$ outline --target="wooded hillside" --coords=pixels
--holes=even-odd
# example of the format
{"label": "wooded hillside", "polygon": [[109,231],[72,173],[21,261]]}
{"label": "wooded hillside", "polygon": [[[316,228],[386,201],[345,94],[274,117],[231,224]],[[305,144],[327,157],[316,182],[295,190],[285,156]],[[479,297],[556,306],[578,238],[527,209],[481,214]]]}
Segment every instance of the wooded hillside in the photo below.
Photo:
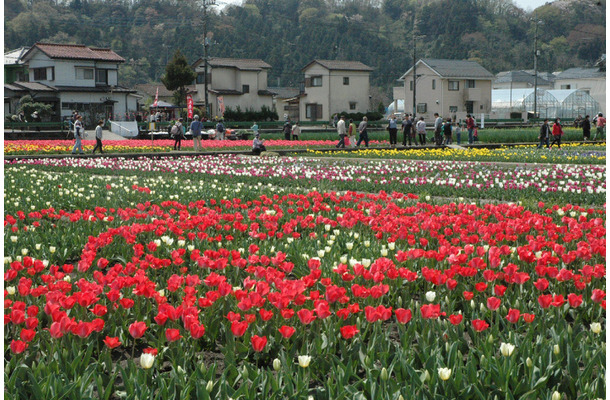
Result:
{"label": "wooded hillside", "polygon": [[[208,28],[213,43],[209,55],[219,57],[260,58],[274,67],[269,74],[269,86],[297,86],[302,79],[301,68],[314,58],[358,60],[375,68],[371,83],[387,95],[396,81],[412,64],[414,14],[417,34],[417,57],[468,59],[476,60],[493,73],[504,70],[533,68],[534,13],[527,13],[508,0],[247,0],[243,6],[230,6],[221,11],[216,6],[209,18]],[[5,50],[31,45],[38,41],[81,44],[111,48],[128,60],[121,68],[120,83],[125,86],[159,80],[167,62],[179,48],[191,63],[203,55],[202,0],[5,0]],[[570,67],[592,65],[605,51],[605,24],[606,2],[590,0],[560,0],[534,10],[541,23],[539,27],[539,70],[556,71]]]}

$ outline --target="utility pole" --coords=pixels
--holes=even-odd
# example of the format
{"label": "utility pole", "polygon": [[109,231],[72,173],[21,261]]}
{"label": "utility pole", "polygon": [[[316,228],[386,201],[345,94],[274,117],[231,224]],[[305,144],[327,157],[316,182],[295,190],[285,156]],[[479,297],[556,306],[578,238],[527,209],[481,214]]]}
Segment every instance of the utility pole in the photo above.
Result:
{"label": "utility pole", "polygon": [[211,109],[209,104],[208,91],[208,51],[209,41],[207,35],[207,23],[208,17],[207,12],[207,8],[215,5],[215,0],[203,0],[203,10],[204,18],[203,22],[204,44],[204,89],[205,93],[204,93],[206,113],[207,118],[210,119],[211,115]]}
{"label": "utility pole", "polygon": [[536,24],[535,28],[534,59],[534,73],[535,77],[534,88],[535,86],[534,95],[534,118],[537,118],[537,88],[538,84],[537,73],[537,65],[538,51],[537,47],[538,35],[538,26],[541,21],[537,20],[536,16],[535,19],[535,24]]}
{"label": "utility pole", "polygon": [[416,113],[416,81],[417,77],[416,72],[416,40],[417,36],[416,31],[416,20],[415,11],[413,11],[413,27],[412,31],[413,39],[413,121],[415,121]]}

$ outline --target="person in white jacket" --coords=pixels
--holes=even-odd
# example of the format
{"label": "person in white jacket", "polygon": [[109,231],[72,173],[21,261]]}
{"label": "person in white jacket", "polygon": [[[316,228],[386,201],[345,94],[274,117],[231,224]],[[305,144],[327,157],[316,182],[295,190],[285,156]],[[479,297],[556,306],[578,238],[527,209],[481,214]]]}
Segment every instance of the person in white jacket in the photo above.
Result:
{"label": "person in white jacket", "polygon": [[426,124],[423,117],[420,117],[420,118],[416,125],[416,130],[418,134],[419,140],[421,145],[425,145],[426,143]]}
{"label": "person in white jacket", "polygon": [[345,143],[344,139],[347,134],[347,132],[345,124],[345,117],[342,115],[337,123],[337,131],[340,138],[338,144],[335,146],[338,148],[345,148]]}
{"label": "person in white jacket", "polygon": [[95,130],[96,145],[93,150],[92,154],[99,148],[100,153],[103,154],[102,146],[103,124],[103,120],[99,120],[97,126]]}

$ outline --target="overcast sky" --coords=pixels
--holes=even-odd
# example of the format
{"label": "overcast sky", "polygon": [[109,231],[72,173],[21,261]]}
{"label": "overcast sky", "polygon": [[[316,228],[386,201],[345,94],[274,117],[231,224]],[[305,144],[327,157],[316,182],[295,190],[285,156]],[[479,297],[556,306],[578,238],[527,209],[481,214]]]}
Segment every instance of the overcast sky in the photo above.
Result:
{"label": "overcast sky", "polygon": [[[527,11],[531,11],[536,8],[552,0],[514,0],[515,4]],[[229,4],[242,4],[244,0],[217,0],[217,4],[222,7],[223,7]]]}

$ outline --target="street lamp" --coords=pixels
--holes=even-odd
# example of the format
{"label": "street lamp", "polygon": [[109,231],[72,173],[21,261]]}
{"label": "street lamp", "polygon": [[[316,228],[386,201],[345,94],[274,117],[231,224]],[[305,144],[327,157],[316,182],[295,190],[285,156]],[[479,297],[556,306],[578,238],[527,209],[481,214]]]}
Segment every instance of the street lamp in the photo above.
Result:
{"label": "street lamp", "polygon": [[537,48],[538,34],[538,26],[544,22],[536,19],[535,22],[535,32],[534,55],[534,73],[535,77],[534,88],[534,118],[537,118],[537,90],[538,84],[537,63],[537,59],[539,55],[539,52]]}
{"label": "street lamp", "polygon": [[206,112],[207,117],[210,118],[211,116],[211,109],[209,105],[208,92],[208,57],[207,53],[208,51],[209,41],[207,35],[207,8],[216,5],[215,0],[203,0],[203,6],[204,18],[203,22],[204,40],[204,93]]}

